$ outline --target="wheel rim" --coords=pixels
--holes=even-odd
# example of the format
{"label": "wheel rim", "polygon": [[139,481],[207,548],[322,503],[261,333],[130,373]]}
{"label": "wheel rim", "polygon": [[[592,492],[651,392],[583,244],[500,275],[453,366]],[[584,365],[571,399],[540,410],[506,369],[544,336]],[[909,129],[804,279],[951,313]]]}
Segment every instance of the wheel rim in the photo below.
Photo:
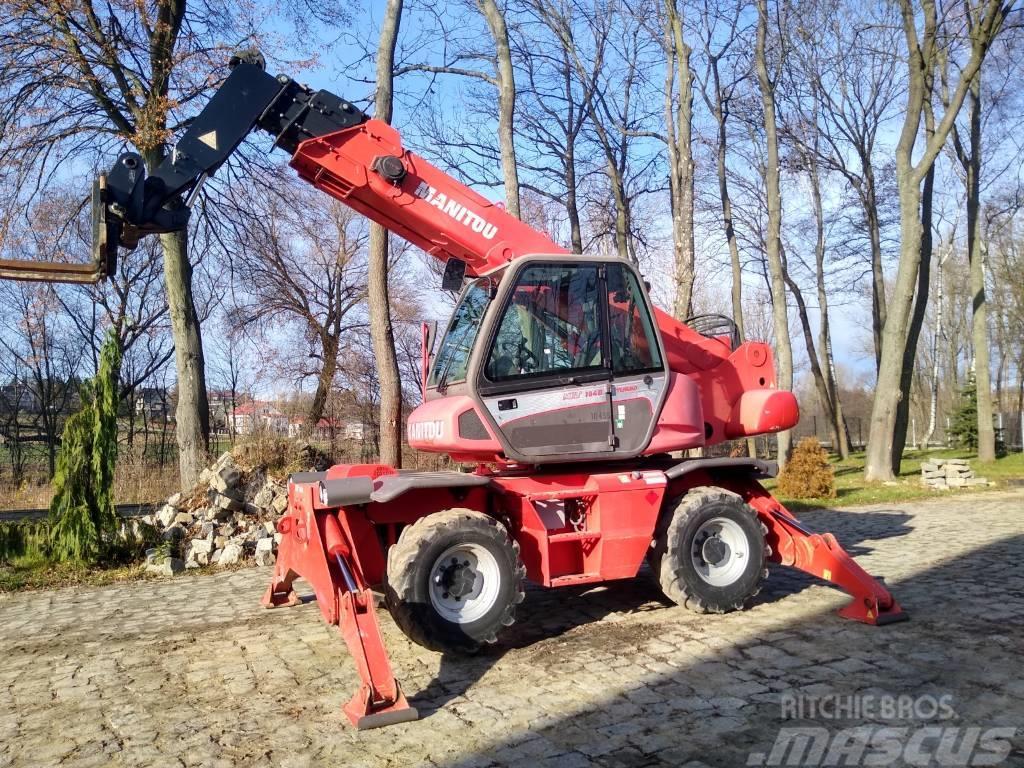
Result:
{"label": "wheel rim", "polygon": [[740,525],[735,521],[725,517],[715,517],[704,522],[698,529],[694,537],[691,549],[691,558],[694,569],[702,580],[715,587],[726,587],[736,582],[743,574],[747,566],[749,545],[748,539]]}
{"label": "wheel rim", "polygon": [[476,543],[462,543],[446,549],[435,561],[430,572],[428,590],[432,606],[443,619],[456,624],[467,624],[479,620],[493,607],[497,599],[500,585],[500,572],[497,561],[491,552]]}

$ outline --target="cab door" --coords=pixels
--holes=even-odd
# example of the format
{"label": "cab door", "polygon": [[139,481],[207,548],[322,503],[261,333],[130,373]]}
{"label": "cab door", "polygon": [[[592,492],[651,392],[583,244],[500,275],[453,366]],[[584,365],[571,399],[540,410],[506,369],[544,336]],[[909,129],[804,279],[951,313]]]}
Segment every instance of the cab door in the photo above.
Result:
{"label": "cab door", "polygon": [[608,352],[612,374],[610,389],[614,451],[618,454],[633,455],[643,450],[648,444],[663,403],[668,381],[662,352],[650,309],[649,299],[637,274],[630,265],[620,262],[608,264],[605,269],[606,304],[608,316]]}
{"label": "cab door", "polygon": [[594,262],[545,260],[528,262],[507,278],[513,282],[494,321],[477,383],[478,394],[515,460],[540,462],[576,459],[613,452],[616,440],[611,421],[611,368],[608,347],[604,265]]}

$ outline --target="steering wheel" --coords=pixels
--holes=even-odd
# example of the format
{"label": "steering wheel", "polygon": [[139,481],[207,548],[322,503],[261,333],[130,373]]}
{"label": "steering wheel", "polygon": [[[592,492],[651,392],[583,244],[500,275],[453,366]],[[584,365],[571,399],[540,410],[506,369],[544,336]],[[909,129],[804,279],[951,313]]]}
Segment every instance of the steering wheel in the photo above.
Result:
{"label": "steering wheel", "polygon": [[536,355],[532,351],[527,344],[527,339],[521,336],[515,355],[517,365],[522,372],[526,373],[530,372],[537,367],[539,361]]}

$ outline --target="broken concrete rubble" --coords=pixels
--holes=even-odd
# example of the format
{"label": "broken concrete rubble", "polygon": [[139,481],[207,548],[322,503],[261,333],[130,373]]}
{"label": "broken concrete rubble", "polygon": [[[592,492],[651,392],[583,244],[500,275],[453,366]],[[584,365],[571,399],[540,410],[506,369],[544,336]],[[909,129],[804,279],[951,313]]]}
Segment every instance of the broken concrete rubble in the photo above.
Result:
{"label": "broken concrete rubble", "polygon": [[285,477],[279,480],[272,477],[261,467],[250,468],[238,466],[230,453],[225,453],[211,466],[201,472],[201,484],[190,493],[175,493],[154,515],[147,517],[146,522],[153,523],[181,558],[168,558],[158,563],[152,558],[147,559],[147,570],[169,575],[204,566],[216,564],[222,566],[251,562],[264,567],[274,565],[280,535],[276,533],[276,522],[287,508],[288,501]]}
{"label": "broken concrete rubble", "polygon": [[986,486],[990,484],[985,478],[977,477],[967,459],[951,459],[933,458],[922,462],[921,468],[921,483],[929,487],[938,490],[947,490],[951,488],[958,488],[974,486]]}

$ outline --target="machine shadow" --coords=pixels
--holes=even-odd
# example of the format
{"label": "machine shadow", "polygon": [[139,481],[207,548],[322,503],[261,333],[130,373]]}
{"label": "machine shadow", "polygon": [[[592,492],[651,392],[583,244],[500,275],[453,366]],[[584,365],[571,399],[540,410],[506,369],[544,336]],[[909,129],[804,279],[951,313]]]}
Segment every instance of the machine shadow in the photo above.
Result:
{"label": "machine shadow", "polygon": [[[1017,565],[1024,556],[1024,535],[1016,535],[980,548],[892,584],[900,601],[908,610],[910,621],[880,628],[854,623],[828,612],[818,613],[743,641],[710,649],[683,667],[635,682],[637,687],[595,699],[553,718],[549,710],[536,713],[544,724],[495,741],[482,750],[443,764],[447,768],[505,765],[535,754],[538,764],[625,766],[684,765],[693,759],[714,768],[762,764],[783,725],[821,726],[833,733],[866,721],[825,719],[814,713],[801,719],[784,719],[779,700],[784,693],[820,696],[824,690],[842,696],[866,692],[916,696],[951,694],[956,715],[951,725],[988,727],[1024,718],[1024,707],[993,709],[983,702],[999,677],[1005,682],[1007,669],[997,669],[983,652],[992,633],[1006,640],[998,649],[1004,664],[1024,653],[1024,614],[993,611],[993,607],[1014,600]],[[636,640],[612,631],[598,638],[577,636],[559,653],[584,653],[602,639],[604,653],[631,652]],[[1007,764],[1024,764],[1024,744],[1018,728]],[[485,662],[485,672],[512,646],[499,650]],[[963,601],[963,591],[987,595],[985,600]],[[633,597],[623,591],[615,599],[628,608]],[[739,686],[762,694],[723,693]],[[922,726],[926,720],[896,725]],[[473,694],[468,684],[458,695]]]}
{"label": "machine shadow", "polygon": [[557,638],[577,628],[604,620],[613,615],[624,617],[634,614],[665,610],[676,606],[662,594],[645,564],[637,578],[594,585],[571,586],[552,590],[529,585],[524,602],[517,609],[515,624],[502,635],[496,644],[485,647],[473,656],[443,654],[437,674],[427,687],[410,698],[410,703],[419,710],[421,717],[426,717],[463,695],[509,652],[534,645],[542,641]]}
{"label": "machine shadow", "polygon": [[912,529],[909,524],[912,516],[900,509],[887,509],[858,512],[845,511],[828,508],[818,508],[804,512],[796,516],[811,530],[817,532],[832,532],[847,552],[854,557],[872,552],[874,548],[864,544],[869,541],[880,541],[907,535]]}
{"label": "machine shadow", "polygon": [[[552,589],[528,587],[526,599],[518,608],[515,624],[503,634],[497,644],[486,647],[474,656],[443,655],[438,673],[427,687],[410,699],[424,717],[463,695],[511,650],[520,649],[554,638],[581,627],[613,617],[673,609],[684,611],[666,598],[657,585],[654,576],[645,563],[636,578],[593,585]],[[872,552],[872,547],[862,546],[863,542],[904,535],[910,531],[907,522],[912,516],[898,510],[853,513],[822,509],[807,514],[805,522],[813,531],[831,531],[852,556]],[[773,566],[761,592],[751,602],[751,607],[776,602],[816,584],[826,583],[804,573],[782,566]],[[872,574],[884,583],[884,576]]]}

